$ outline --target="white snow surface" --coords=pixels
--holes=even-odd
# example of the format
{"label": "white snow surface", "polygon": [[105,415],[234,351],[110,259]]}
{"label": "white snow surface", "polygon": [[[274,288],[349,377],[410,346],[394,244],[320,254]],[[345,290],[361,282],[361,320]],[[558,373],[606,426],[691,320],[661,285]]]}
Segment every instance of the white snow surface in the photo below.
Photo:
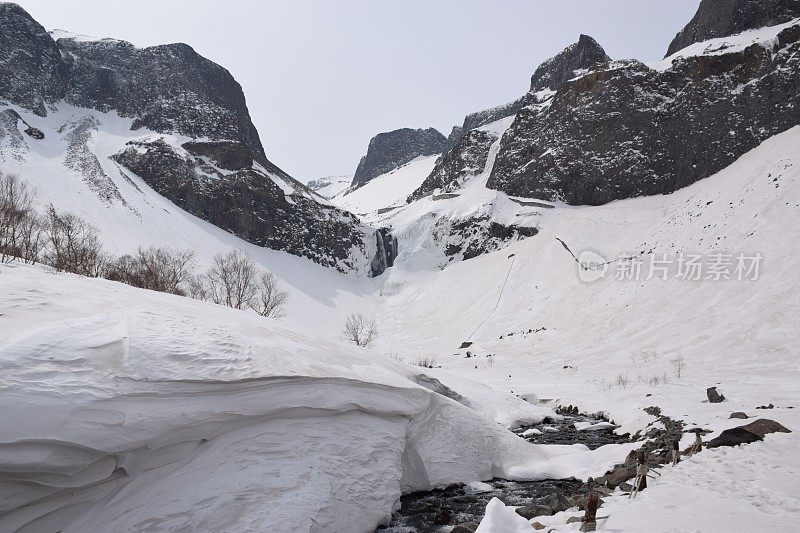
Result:
{"label": "white snow surface", "polygon": [[540,420],[552,412],[461,378],[449,378],[448,385],[462,397],[459,402],[417,384],[424,370],[272,320],[212,304],[14,263],[1,267],[0,324],[0,469],[4,472],[0,484],[4,513],[0,517],[0,530],[124,531],[145,530],[261,530],[267,524],[273,531],[371,531],[390,516],[402,491],[427,489],[456,482],[501,477],[519,479],[596,475],[608,465],[608,451],[533,446],[485,416],[487,397],[472,399],[472,391],[488,390],[488,398],[503,396],[496,405],[527,420]]}
{"label": "white snow surface", "polygon": [[[351,185],[353,177],[351,176],[329,176],[310,181],[306,184],[315,192],[324,198],[330,199],[346,190]],[[311,187],[313,183],[315,187]]]}
{"label": "white snow surface", "polygon": [[[0,516],[0,529],[124,531],[142,529],[262,530],[267,523],[276,531],[367,531],[388,517],[402,490],[455,481],[597,475],[626,455],[629,446],[607,446],[591,452],[580,446],[536,447],[502,429],[516,419],[542,417],[548,409],[514,399],[517,395],[576,405],[584,412],[604,411],[623,432],[643,431],[654,419],[641,409],[658,404],[667,415],[718,432],[748,422],[728,419],[732,410],[776,420],[794,432],[768,435],[763,443],[702,453],[662,473],[635,501],[612,495],[600,513],[612,516],[603,527],[617,531],[782,531],[800,518],[800,502],[791,480],[800,474],[800,384],[798,363],[800,291],[795,248],[800,239],[800,127],[773,137],[719,173],[669,195],[626,200],[595,207],[528,208],[484,187],[493,156],[482,174],[466,182],[458,198],[436,201],[426,198],[386,214],[400,241],[401,259],[376,280],[344,276],[300,258],[252,246],[184,212],[103,157],[98,162],[126,201],[102,200],[80,175],[64,168],[65,140],[57,133],[60,123],[87,113],[62,108],[45,119],[20,112],[30,124],[47,132],[46,143],[27,139],[28,152],[2,145],[3,169],[16,172],[36,186],[42,201],[77,212],[99,228],[108,251],[120,254],[148,244],[195,249],[202,265],[215,253],[241,247],[277,275],[290,293],[287,319],[278,322],[200,302],[16,264],[0,267],[0,497],[4,509],[24,507]],[[640,253],[761,253],[764,259],[756,281],[615,280],[613,263],[604,280],[581,282],[576,264],[556,236],[577,255],[589,249],[607,258]],[[536,224],[541,233],[497,252],[441,268],[427,219],[483,215]],[[342,322],[353,311],[377,318],[380,337],[374,350],[354,350],[338,341]],[[137,134],[126,119],[97,113],[100,129],[92,135],[93,152],[111,155]],[[422,372],[463,397],[463,404],[445,397],[417,376]],[[420,356],[435,357],[437,369],[409,367],[384,355],[413,363]],[[543,522],[558,530],[574,530],[562,513]],[[717,405],[704,401],[709,386],[717,386],[727,400]],[[680,356],[687,364],[680,379],[674,375],[671,361]],[[471,338],[471,359],[457,346]],[[776,409],[755,410],[771,402]]]}
{"label": "white snow surface", "polygon": [[331,199],[332,203],[357,215],[366,222],[372,222],[378,216],[377,211],[380,209],[404,205],[407,197],[418,188],[431,172],[439,155],[417,157],[405,165],[375,178],[357,189],[340,193]]}

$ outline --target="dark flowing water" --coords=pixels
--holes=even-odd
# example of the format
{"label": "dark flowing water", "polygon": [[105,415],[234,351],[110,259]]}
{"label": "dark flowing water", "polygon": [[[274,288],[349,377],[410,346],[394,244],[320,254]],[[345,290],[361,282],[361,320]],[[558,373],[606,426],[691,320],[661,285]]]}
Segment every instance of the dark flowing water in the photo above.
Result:
{"label": "dark flowing water", "polygon": [[[552,480],[529,482],[516,482],[498,479],[487,482],[493,490],[477,494],[469,494],[464,485],[456,485],[442,489],[408,494],[401,497],[401,509],[394,515],[391,525],[377,530],[383,533],[449,533],[456,525],[470,523],[477,524],[482,518],[487,504],[494,497],[498,497],[507,505],[517,506],[540,505],[560,510],[573,498],[588,494],[589,487],[580,481],[568,480]],[[542,432],[525,438],[531,442],[539,444],[569,444],[580,443],[594,449],[605,444],[625,442],[629,439],[614,434],[612,429],[589,431],[577,431],[573,425],[577,422],[600,423],[602,419],[586,415],[561,413],[565,419],[513,429],[519,435],[532,427]]]}

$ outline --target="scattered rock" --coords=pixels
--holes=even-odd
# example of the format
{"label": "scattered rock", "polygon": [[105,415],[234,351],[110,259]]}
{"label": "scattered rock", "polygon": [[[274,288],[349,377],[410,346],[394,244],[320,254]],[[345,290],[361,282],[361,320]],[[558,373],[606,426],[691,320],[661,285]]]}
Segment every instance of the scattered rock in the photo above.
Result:
{"label": "scattered rock", "polygon": [[767,434],[777,432],[790,433],[791,431],[779,423],[769,419],[758,419],[753,422],[740,427],[763,438]]}
{"label": "scattered rock", "polygon": [[539,522],[533,522],[531,525],[534,530],[541,530],[545,529],[545,526]]}
{"label": "scattered rock", "polygon": [[612,473],[607,476],[606,483],[609,489],[614,489],[624,482],[634,478],[636,474],[636,470],[634,467],[618,466]]}
{"label": "scattered rock", "polygon": [[33,138],[34,139],[39,140],[44,139],[45,135],[42,131],[36,128],[32,127],[28,127],[28,128],[24,130],[26,134]]}
{"label": "scattered rock", "polygon": [[465,341],[460,345],[459,349],[464,349],[470,347],[473,343],[469,341]]}
{"label": "scattered rock", "polygon": [[709,387],[707,390],[707,396],[710,403],[720,403],[725,400],[725,397],[717,391],[716,387]]}
{"label": "scattered rock", "polygon": [[473,533],[476,531],[479,524],[474,522],[466,523],[456,525],[451,531],[451,533]]}
{"label": "scattered rock", "polygon": [[437,525],[446,525],[450,524],[453,518],[452,513],[447,509],[443,509],[438,513],[434,519],[434,523]]}
{"label": "scattered rock", "polygon": [[627,483],[622,483],[619,485],[619,489],[624,492],[630,492],[633,490],[633,486],[630,484],[626,482]]}
{"label": "scattered rock", "polygon": [[729,418],[732,419],[747,419],[748,417],[746,413],[742,412],[732,412]]}
{"label": "scattered rock", "polygon": [[568,518],[566,522],[567,524],[574,523],[578,523],[582,522],[582,517],[580,516],[574,516],[569,518]]}
{"label": "scattered rock", "polygon": [[550,508],[544,505],[534,504],[535,505],[530,505],[519,507],[515,510],[517,514],[528,520],[538,516],[550,516],[556,513]]}
{"label": "scattered rock", "polygon": [[730,429],[724,430],[719,436],[711,440],[707,445],[708,448],[714,448],[724,446],[737,446],[741,444],[745,444],[764,440],[762,437],[743,428],[745,427],[737,427]]}
{"label": "scattered rock", "polygon": [[756,409],[774,409],[774,405],[771,403],[765,406],[766,405],[764,405],[756,407]]}

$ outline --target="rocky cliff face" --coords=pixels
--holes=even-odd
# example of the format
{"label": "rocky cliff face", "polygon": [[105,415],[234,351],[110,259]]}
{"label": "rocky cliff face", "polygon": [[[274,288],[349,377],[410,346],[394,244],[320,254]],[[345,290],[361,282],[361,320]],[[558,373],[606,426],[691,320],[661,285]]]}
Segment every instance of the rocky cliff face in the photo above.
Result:
{"label": "rocky cliff face", "polygon": [[800,16],[800,1],[796,0],[702,0],[697,12],[692,19],[676,36],[670,44],[667,52],[668,56],[694,43],[714,38],[736,34],[746,30],[785,23]]}
{"label": "rocky cliff face", "polygon": [[599,204],[632,196],[668,193],[717,172],[767,138],[800,123],[800,24],[786,28],[770,43],[757,43],[744,49],[677,59],[663,71],[635,61],[613,62],[559,86],[550,106],[544,109],[523,108],[504,138],[487,186],[515,195],[565,201],[571,204]]}
{"label": "rocky cliff face", "polygon": [[[133,172],[164,196],[188,212],[209,221],[250,242],[293,253],[342,270],[352,269],[370,253],[372,231],[362,227],[352,215],[316,201],[308,189],[267,160],[258,134],[250,118],[243,90],[227,70],[201,56],[185,43],[142,48],[114,39],[90,40],[55,31],[54,38],[16,4],[0,4],[0,102],[21,107],[43,117],[62,103],[103,112],[113,111],[131,121],[131,138],[140,138],[147,131],[168,135],[129,143],[113,158],[125,171]],[[89,146],[95,124],[89,115],[63,127],[73,128],[64,160],[65,167],[82,174],[94,192],[106,199],[120,200]]]}
{"label": "rocky cliff face", "polygon": [[435,155],[443,152],[448,140],[439,132],[433,128],[423,129],[414,129],[404,128],[388,132],[378,134],[370,140],[366,155],[361,159],[355,173],[352,184],[353,187],[359,187],[376,177],[406,164],[417,157]]}
{"label": "rocky cliff face", "polygon": [[51,105],[63,97],[68,73],[67,66],[62,59],[60,49],[45,29],[16,4],[0,3],[0,72],[0,100],[19,105],[41,116],[47,115],[47,106]]}
{"label": "rocky cliff face", "polygon": [[433,170],[416,191],[408,197],[409,202],[423,197],[437,189],[441,189],[446,192],[453,190],[463,183],[466,178],[479,174],[485,167],[491,145],[500,137],[494,132],[477,129],[473,129],[460,139],[456,145],[437,160]]}
{"label": "rocky cliff face", "polygon": [[546,89],[555,90],[563,83],[588,70],[599,64],[609,61],[610,59],[601,46],[590,36],[581,34],[578,41],[571,45],[555,56],[542,63],[535,71],[531,79],[530,91],[534,92]]}

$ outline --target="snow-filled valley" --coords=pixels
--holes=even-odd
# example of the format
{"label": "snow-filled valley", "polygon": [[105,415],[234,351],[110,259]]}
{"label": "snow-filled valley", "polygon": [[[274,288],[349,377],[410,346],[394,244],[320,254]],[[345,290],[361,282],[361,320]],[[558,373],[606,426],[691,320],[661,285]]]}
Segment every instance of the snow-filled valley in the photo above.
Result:
{"label": "snow-filled valley", "polygon": [[[200,273],[225,253],[242,250],[288,292],[284,317],[269,318],[244,310],[16,260],[0,261],[0,532],[239,531],[388,532],[490,533],[587,530],[633,532],[793,531],[800,515],[794,479],[800,472],[800,286],[795,249],[800,237],[800,124],[768,138],[721,171],[665,194],[629,198],[589,207],[546,198],[517,197],[489,187],[496,159],[519,122],[501,108],[439,155],[421,155],[354,188],[349,176],[324,178],[303,186],[256,154],[245,167],[281,197],[280,207],[258,217],[283,217],[293,209],[322,210],[326,230],[338,221],[353,229],[352,235],[296,227],[299,242],[331,241],[350,255],[323,265],[312,256],[260,246],[188,212],[169,199],[115,157],[124,150],[145,152],[160,144],[174,157],[196,162],[205,183],[242,180],[222,148],[233,140],[142,126],[134,113],[93,109],[58,100],[41,113],[0,94],[0,174],[17,176],[36,190],[38,210],[47,205],[76,214],[94,227],[106,253],[116,257],[149,246],[191,250]],[[645,67],[664,73],[688,58],[713,61],[729,53],[780,55],[786,33],[794,35],[800,24],[796,20],[698,42]],[[746,444],[684,452],[678,465],[658,462],[678,426],[678,451],[719,438],[756,419],[769,419],[790,430],[747,437]],[[575,481],[572,493],[540,486],[562,505],[502,500],[528,482]],[[345,323],[356,314],[375,320],[377,335],[369,347],[348,342]],[[650,454],[647,488],[634,496],[634,473],[616,483],[611,480],[634,463],[639,448]],[[414,493],[437,519],[419,528],[397,519],[402,507]],[[546,89],[528,94],[519,113],[545,113],[555,98],[577,97]],[[78,46],[125,46],[58,31],[50,34]],[[455,179],[416,196],[432,173],[455,168]],[[435,508],[445,497],[481,512],[461,517]],[[255,208],[256,198],[229,189],[224,196],[244,212]],[[589,491],[603,498],[596,520],[582,523]],[[567,85],[608,74],[569,68]],[[208,156],[186,151],[191,143],[214,145]],[[713,386],[725,399],[711,402]],[[382,252],[385,270],[373,268]]]}

